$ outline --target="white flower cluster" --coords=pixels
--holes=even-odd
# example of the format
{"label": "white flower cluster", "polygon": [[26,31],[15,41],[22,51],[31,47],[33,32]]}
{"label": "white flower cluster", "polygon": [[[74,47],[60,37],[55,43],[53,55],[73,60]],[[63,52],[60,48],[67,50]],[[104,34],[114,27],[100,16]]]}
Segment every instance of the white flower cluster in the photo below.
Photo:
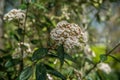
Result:
{"label": "white flower cluster", "polygon": [[18,43],[18,47],[15,49],[15,53],[12,54],[12,58],[20,58],[21,56],[20,52],[21,54],[21,46],[22,46],[24,50],[23,54],[24,52],[23,57],[24,58],[26,58],[32,51],[30,45],[31,44],[20,42],[22,43]]}
{"label": "white flower cluster", "polygon": [[77,47],[81,48],[83,45],[87,40],[85,40],[86,38],[84,35],[84,33],[80,27],[76,24],[72,23],[68,23],[67,21],[62,21],[58,23],[56,28],[52,30],[50,34],[52,39],[55,41],[56,41],[57,45],[63,44],[64,48],[68,49],[72,49],[76,47]]}
{"label": "white flower cluster", "polygon": [[107,74],[108,74],[112,71],[110,66],[106,63],[102,63],[98,64],[98,69],[99,69],[106,73]]}
{"label": "white flower cluster", "polygon": [[12,10],[5,14],[3,18],[5,20],[9,21],[16,20],[23,21],[25,17],[25,11],[20,9],[12,9]]}

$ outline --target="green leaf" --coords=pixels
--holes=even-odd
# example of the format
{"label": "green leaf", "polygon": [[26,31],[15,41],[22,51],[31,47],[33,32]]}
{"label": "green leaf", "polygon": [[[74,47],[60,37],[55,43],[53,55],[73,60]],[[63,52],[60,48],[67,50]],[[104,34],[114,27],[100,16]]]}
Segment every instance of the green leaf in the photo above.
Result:
{"label": "green leaf", "polygon": [[21,73],[19,77],[19,80],[28,80],[31,75],[32,75],[33,71],[31,66],[30,66],[26,68],[21,72]]}
{"label": "green leaf", "polygon": [[76,60],[69,55],[70,54],[64,53],[64,57],[69,60],[76,63]]}
{"label": "green leaf", "polygon": [[107,60],[107,56],[105,54],[101,54],[100,56],[100,60],[103,62]]}
{"label": "green leaf", "polygon": [[13,64],[11,60],[9,60],[5,63],[5,67],[11,67]]}
{"label": "green leaf", "polygon": [[34,39],[30,41],[32,44],[37,44],[39,41],[40,40]]}
{"label": "green leaf", "polygon": [[38,64],[36,66],[36,80],[46,80],[46,68],[44,64],[42,63]]}
{"label": "green leaf", "polygon": [[24,10],[25,9],[27,8],[26,4],[23,4],[19,6],[19,8]]}
{"label": "green leaf", "polygon": [[13,36],[15,40],[20,41],[20,37],[16,34],[13,34]]}
{"label": "green leaf", "polygon": [[35,3],[34,6],[39,10],[47,11],[46,10],[46,9],[43,4],[37,3]]}
{"label": "green leaf", "polygon": [[59,60],[60,58],[61,66],[64,64],[64,54],[65,54],[64,50],[63,45],[60,45],[57,49],[57,53]]}
{"label": "green leaf", "polygon": [[35,50],[33,54],[32,59],[33,61],[36,60],[40,59],[46,56],[48,52],[48,49],[46,48],[40,48],[36,50]]}
{"label": "green leaf", "polygon": [[22,28],[18,28],[17,30],[16,28],[16,31],[19,35],[23,35],[24,33],[23,29]]}
{"label": "green leaf", "polygon": [[7,51],[2,49],[0,49],[0,53],[7,53]]}
{"label": "green leaf", "polygon": [[59,57],[53,54],[47,54],[47,57],[53,58],[57,58]]}
{"label": "green leaf", "polygon": [[6,68],[14,66],[20,63],[20,60],[18,59],[10,59],[12,60],[8,60],[5,64],[5,66]]}
{"label": "green leaf", "polygon": [[62,44],[61,47],[60,45],[57,49],[57,55],[60,60],[61,64],[61,67],[64,63],[65,59],[67,59],[71,61],[76,63],[76,60],[73,58],[68,54],[64,52],[64,48]]}
{"label": "green leaf", "polygon": [[93,60],[95,63],[100,61],[100,55],[104,53],[106,53],[106,46],[102,45],[99,45],[95,46],[91,46],[91,48],[96,54],[95,53],[96,57],[93,57]]}
{"label": "green leaf", "polygon": [[66,78],[59,72],[53,68],[46,64],[45,65],[48,73],[60,78],[63,80],[66,80]]}

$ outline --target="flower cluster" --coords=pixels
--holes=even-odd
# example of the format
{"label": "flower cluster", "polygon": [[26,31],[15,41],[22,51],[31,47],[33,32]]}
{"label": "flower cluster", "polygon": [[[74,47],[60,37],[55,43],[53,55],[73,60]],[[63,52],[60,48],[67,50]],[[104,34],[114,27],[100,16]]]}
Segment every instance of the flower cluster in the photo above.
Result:
{"label": "flower cluster", "polygon": [[86,36],[84,36],[84,32],[82,30],[78,25],[73,23],[69,23],[66,21],[62,21],[58,23],[56,28],[52,30],[50,34],[52,39],[57,43],[57,45],[63,44],[64,48],[68,49],[72,49],[76,47],[82,48],[82,47],[87,40],[85,40],[86,38]]}
{"label": "flower cluster", "polygon": [[18,20],[22,23],[23,23],[25,16],[25,11],[20,9],[16,10],[18,9],[12,9],[12,10],[5,14],[3,19],[8,21],[17,20]]}
{"label": "flower cluster", "polygon": [[23,47],[24,51],[23,50],[24,55],[23,53],[23,58],[26,58],[32,51],[30,45],[31,44],[20,42],[22,43],[18,43],[18,47],[16,47],[15,51],[16,52],[12,54],[12,58],[16,59],[14,58],[20,58],[21,56],[22,55],[18,53],[21,53],[21,47]]}
{"label": "flower cluster", "polygon": [[98,69],[99,69],[107,74],[110,74],[108,73],[112,72],[112,70],[110,66],[106,63],[101,63],[99,64],[98,65]]}

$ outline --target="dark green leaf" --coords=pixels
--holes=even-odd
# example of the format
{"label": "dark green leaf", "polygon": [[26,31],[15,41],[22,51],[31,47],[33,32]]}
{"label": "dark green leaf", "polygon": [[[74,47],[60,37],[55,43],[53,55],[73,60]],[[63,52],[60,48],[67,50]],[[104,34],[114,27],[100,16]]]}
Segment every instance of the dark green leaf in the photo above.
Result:
{"label": "dark green leaf", "polygon": [[52,21],[47,17],[45,15],[44,17],[48,25],[53,25]]}
{"label": "dark green leaf", "polygon": [[5,53],[7,53],[7,51],[2,49],[0,49],[0,52]]}
{"label": "dark green leaf", "polygon": [[66,78],[59,72],[53,68],[48,65],[45,64],[46,68],[48,73],[60,78],[63,80],[66,80]]}
{"label": "dark green leaf", "polygon": [[13,37],[18,41],[20,41],[20,37],[16,34],[14,34]]}
{"label": "dark green leaf", "polygon": [[44,64],[42,63],[38,64],[36,66],[36,80],[46,80],[46,68]]}
{"label": "dark green leaf", "polygon": [[5,67],[11,67],[13,64],[11,60],[9,60],[5,63]]}
{"label": "dark green leaf", "polygon": [[57,48],[57,53],[59,60],[60,58],[61,66],[64,64],[64,56],[65,52],[64,51],[63,45],[62,45]]}
{"label": "dark green leaf", "polygon": [[31,66],[30,66],[26,68],[21,72],[21,73],[19,77],[19,80],[28,80],[31,75],[32,75],[33,71]]}
{"label": "dark green leaf", "polygon": [[6,68],[14,66],[20,63],[20,60],[18,59],[10,59],[12,60],[8,60],[5,64],[5,67],[8,67]]}
{"label": "dark green leaf", "polygon": [[48,57],[54,58],[58,58],[59,57],[53,54],[47,54]]}
{"label": "dark green leaf", "polygon": [[33,40],[31,40],[31,41],[32,44],[36,44],[40,41],[35,39]]}
{"label": "dark green leaf", "polygon": [[103,55],[100,55],[100,60],[103,62],[107,60],[107,56],[105,54],[101,54]]}
{"label": "dark green leaf", "polygon": [[8,55],[4,55],[2,58],[6,60],[12,59],[11,54],[6,54]]}
{"label": "dark green leaf", "polygon": [[19,35],[23,35],[24,32],[22,28],[19,28],[16,30]]}
{"label": "dark green leaf", "polygon": [[37,60],[42,58],[46,56],[48,52],[48,49],[46,48],[40,48],[36,50],[35,50],[32,57],[32,60]]}
{"label": "dark green leaf", "polygon": [[76,60],[69,55],[70,54],[64,53],[64,57],[69,60],[76,63]]}

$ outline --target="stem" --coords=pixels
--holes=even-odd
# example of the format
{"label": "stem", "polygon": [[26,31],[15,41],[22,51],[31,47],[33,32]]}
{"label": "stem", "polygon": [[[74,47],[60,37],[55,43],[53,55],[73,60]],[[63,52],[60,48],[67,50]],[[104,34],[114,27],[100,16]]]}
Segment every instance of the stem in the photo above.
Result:
{"label": "stem", "polygon": [[106,56],[109,56],[116,48],[120,46],[120,41],[114,48],[107,53],[106,52]]}
{"label": "stem", "polygon": [[23,24],[23,31],[22,42],[21,40],[22,43],[22,44],[20,43],[21,49],[21,61],[20,68],[20,72],[23,70],[24,64],[23,60],[24,50],[22,47],[22,45],[23,44],[24,46],[25,39],[25,35],[26,31],[25,33],[26,27],[27,15],[28,11],[29,3],[25,5],[27,5],[27,7],[25,15],[25,20]]}
{"label": "stem", "polygon": [[[94,66],[88,70],[85,76],[83,76],[83,78],[81,79],[83,79],[93,70],[94,70],[101,61],[100,59],[96,64],[92,65]],[[116,48],[120,46],[120,41],[114,48],[107,53],[106,52],[106,57],[110,55]]]}
{"label": "stem", "polygon": [[111,55],[108,55],[111,57],[115,60],[119,62],[120,64],[120,60],[115,57]]}

